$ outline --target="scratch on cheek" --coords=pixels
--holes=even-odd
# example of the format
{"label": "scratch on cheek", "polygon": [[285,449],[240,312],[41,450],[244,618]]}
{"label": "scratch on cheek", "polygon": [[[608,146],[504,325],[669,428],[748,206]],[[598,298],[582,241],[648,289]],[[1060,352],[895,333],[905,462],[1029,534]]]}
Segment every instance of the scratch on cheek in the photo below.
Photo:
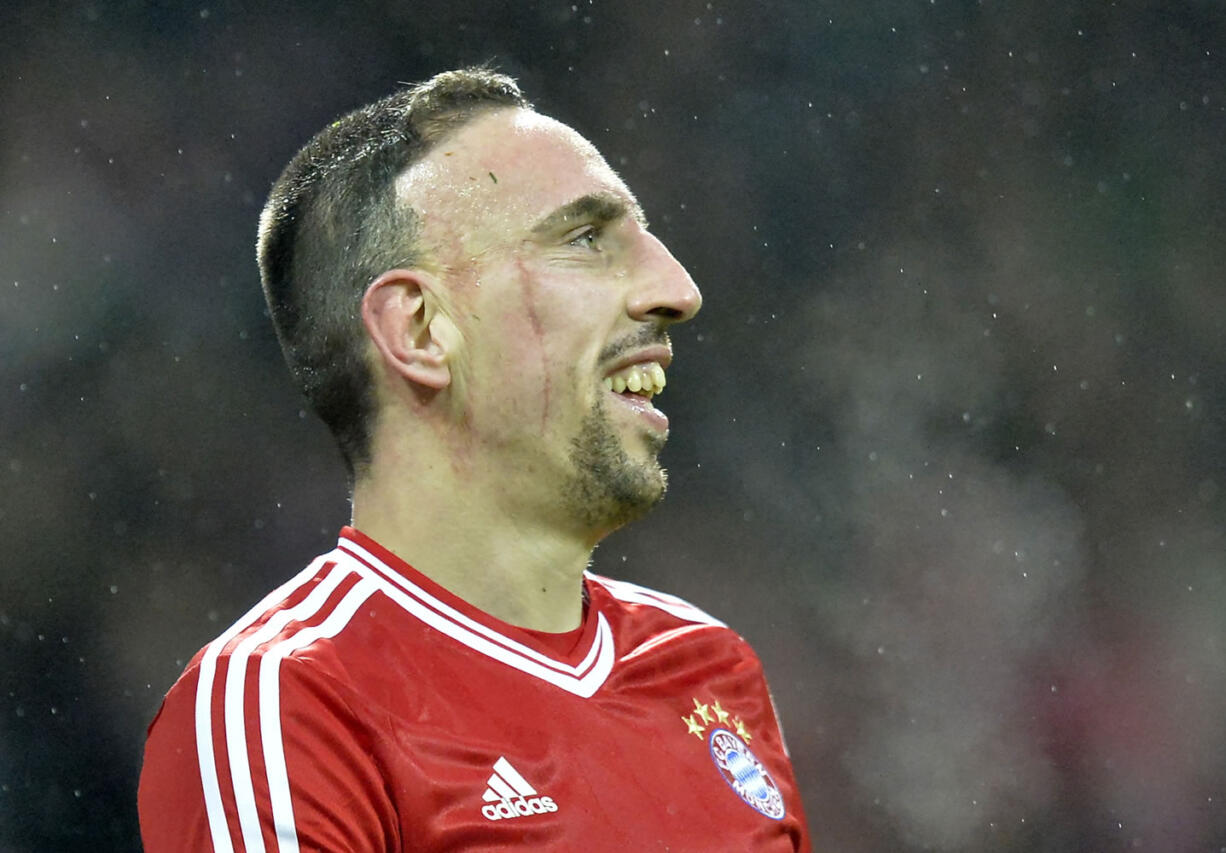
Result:
{"label": "scratch on cheek", "polygon": [[535,339],[535,349],[539,355],[541,366],[540,374],[542,407],[541,412],[541,428],[543,433],[548,422],[551,398],[551,379],[546,361],[544,342],[544,334],[541,322],[536,310],[535,298],[536,294],[531,282],[531,275],[527,270],[521,257],[517,252],[514,261],[522,294],[524,308]]}

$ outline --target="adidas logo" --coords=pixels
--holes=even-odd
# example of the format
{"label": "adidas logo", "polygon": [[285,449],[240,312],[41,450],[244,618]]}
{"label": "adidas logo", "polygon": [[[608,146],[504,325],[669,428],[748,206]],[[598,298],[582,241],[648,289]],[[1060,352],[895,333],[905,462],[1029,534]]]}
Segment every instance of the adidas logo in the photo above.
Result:
{"label": "adidas logo", "polygon": [[512,766],[504,757],[500,757],[493,765],[494,773],[489,777],[483,799],[487,804],[481,808],[482,813],[487,819],[492,821],[557,811],[558,807],[551,797],[538,796],[535,790]]}

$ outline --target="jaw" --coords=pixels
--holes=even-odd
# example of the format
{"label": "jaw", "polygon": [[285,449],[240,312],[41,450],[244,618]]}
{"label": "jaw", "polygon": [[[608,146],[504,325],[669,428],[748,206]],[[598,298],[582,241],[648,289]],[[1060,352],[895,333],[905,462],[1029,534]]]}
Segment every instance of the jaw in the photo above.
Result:
{"label": "jaw", "polygon": [[[562,497],[569,511],[587,528],[603,535],[644,515],[662,499],[667,487],[667,475],[656,459],[667,438],[667,427],[646,429],[640,423],[655,417],[635,411],[618,411],[614,406],[635,409],[636,405],[601,399],[585,418],[578,434],[572,442],[570,456],[573,478],[564,490]],[[637,429],[618,428],[628,421],[631,426],[638,422]],[[626,433],[634,434],[640,440],[632,441]],[[627,446],[641,442],[641,449]]]}

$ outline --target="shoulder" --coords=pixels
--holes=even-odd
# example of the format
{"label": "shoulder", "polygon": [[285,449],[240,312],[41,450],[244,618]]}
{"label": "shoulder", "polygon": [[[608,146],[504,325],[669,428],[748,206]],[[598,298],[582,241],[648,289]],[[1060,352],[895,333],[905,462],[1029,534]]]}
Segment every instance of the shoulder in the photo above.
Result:
{"label": "shoulder", "polygon": [[621,684],[647,682],[673,690],[714,690],[717,696],[765,697],[767,693],[761,661],[749,643],[725,623],[682,598],[635,584],[589,574],[587,578],[592,608],[608,619],[616,643],[618,675]]}
{"label": "shoulder", "polygon": [[640,616],[657,618],[670,617],[675,621],[723,629],[727,629],[725,623],[682,598],[632,583],[613,579],[587,572],[585,578],[590,586],[602,591],[619,607]]}
{"label": "shoulder", "polygon": [[195,655],[168,695],[168,700],[181,693],[188,693],[200,704],[206,694],[230,691],[230,700],[245,692],[247,676],[267,678],[286,661],[307,657],[313,664],[325,664],[330,657],[326,650],[361,617],[361,606],[375,591],[374,587],[333,551],[317,558],[295,576],[268,594]]}
{"label": "shoulder", "polygon": [[148,731],[138,799],[148,849],[185,849],[173,840],[186,831],[201,844],[186,849],[209,849],[208,838],[217,839],[240,830],[222,802],[232,797],[243,821],[242,836],[258,831],[253,815],[264,816],[270,804],[287,799],[290,774],[309,782],[316,777],[297,768],[325,762],[335,777],[332,765],[342,761],[352,775],[361,769],[369,739],[365,719],[353,708],[347,675],[354,644],[345,642],[346,633],[358,629],[375,585],[332,554],[326,554],[263,599],[198,653],[169,692]]}

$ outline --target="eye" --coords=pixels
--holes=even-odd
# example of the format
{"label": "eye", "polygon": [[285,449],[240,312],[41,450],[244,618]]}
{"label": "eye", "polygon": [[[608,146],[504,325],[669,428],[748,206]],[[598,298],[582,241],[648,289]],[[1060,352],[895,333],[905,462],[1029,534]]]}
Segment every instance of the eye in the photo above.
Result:
{"label": "eye", "polygon": [[593,225],[586,225],[569,236],[567,241],[567,245],[579,248],[587,249],[593,251],[600,251],[599,242],[602,234],[602,230],[599,226]]}

